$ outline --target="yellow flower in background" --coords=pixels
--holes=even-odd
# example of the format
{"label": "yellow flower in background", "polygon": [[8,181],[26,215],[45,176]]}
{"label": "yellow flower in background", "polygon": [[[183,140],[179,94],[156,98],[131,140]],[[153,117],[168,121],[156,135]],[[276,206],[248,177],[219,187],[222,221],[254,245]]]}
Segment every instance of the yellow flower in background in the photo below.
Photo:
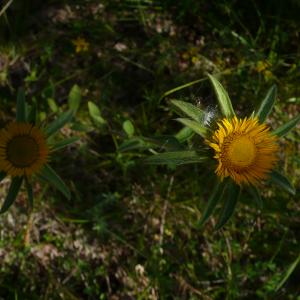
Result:
{"label": "yellow flower in background", "polygon": [[215,157],[218,162],[218,166],[215,172],[222,180],[226,177],[230,176],[237,184],[249,184],[258,185],[261,181],[266,178],[268,174],[272,169],[277,161],[277,155],[278,148],[276,136],[271,134],[269,127],[265,124],[259,124],[258,118],[249,118],[239,119],[236,117],[230,119],[225,118],[218,123],[218,128],[213,135],[211,141],[208,141],[209,146],[215,150]]}
{"label": "yellow flower in background", "polygon": [[47,162],[49,154],[49,148],[47,144],[45,135],[43,133],[39,128],[28,123],[22,123],[12,122],[5,128],[0,131],[0,169],[13,177],[18,176],[30,176],[40,171]]}
{"label": "yellow flower in background", "polygon": [[72,42],[75,47],[75,49],[76,53],[85,52],[89,50],[89,46],[90,46],[89,42],[87,42],[84,38],[78,37],[77,39],[73,40],[72,41]]}

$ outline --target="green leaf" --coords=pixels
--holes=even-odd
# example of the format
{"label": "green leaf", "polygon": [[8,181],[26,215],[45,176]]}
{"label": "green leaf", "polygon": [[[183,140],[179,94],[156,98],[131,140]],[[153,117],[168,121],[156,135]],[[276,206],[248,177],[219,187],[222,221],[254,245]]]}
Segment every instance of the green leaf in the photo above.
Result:
{"label": "green leaf", "polygon": [[23,177],[14,177],[9,188],[9,190],[5,199],[2,207],[0,211],[0,213],[3,213],[7,211],[13,203],[15,200],[20,189],[22,183]]}
{"label": "green leaf", "polygon": [[278,136],[280,137],[285,135],[286,134],[296,126],[300,120],[300,113],[299,115],[292,119],[290,121],[273,131],[273,134]]}
{"label": "green leaf", "polygon": [[219,201],[223,196],[224,191],[226,186],[226,182],[223,181],[223,182],[218,181],[213,190],[209,198],[204,212],[199,222],[198,226],[200,227],[206,222],[213,212],[216,206]]}
{"label": "green leaf", "polygon": [[75,84],[71,89],[68,98],[68,102],[70,109],[74,111],[76,113],[79,108],[81,100],[81,91],[79,86]]}
{"label": "green leaf", "polygon": [[234,211],[236,205],[240,196],[241,191],[241,187],[232,182],[230,182],[230,184],[228,188],[228,198],[226,199],[218,221],[216,226],[215,227],[216,230],[220,229],[221,227],[225,225],[232,215]]}
{"label": "green leaf", "polygon": [[51,151],[56,151],[69,145],[79,140],[79,137],[73,137],[66,139],[58,142],[52,145],[51,147]]}
{"label": "green leaf", "polygon": [[175,120],[177,121],[193,130],[194,132],[198,134],[204,138],[206,137],[207,133],[207,128],[203,126],[198,122],[185,118],[179,118]]}
{"label": "green leaf", "polygon": [[289,180],[288,178],[281,174],[277,171],[274,170],[270,175],[270,180],[274,183],[281,187],[293,195],[297,194],[296,193],[296,191],[292,184]]}
{"label": "green leaf", "polygon": [[209,74],[208,75],[208,76],[211,82],[216,93],[220,108],[223,115],[228,118],[232,118],[235,114],[234,110],[233,109],[231,101],[227,92],[225,89],[217,79],[213,76]]}
{"label": "green leaf", "polygon": [[194,134],[195,134],[193,130],[188,127],[183,127],[175,136],[176,139],[181,143],[182,143],[194,136]]}
{"label": "green leaf", "polygon": [[51,98],[48,98],[47,101],[49,108],[50,106],[51,111],[55,113],[58,112],[59,109],[56,103],[55,99]]}
{"label": "green leaf", "polygon": [[24,90],[21,88],[19,88],[17,98],[16,118],[16,121],[19,122],[26,122],[26,119],[25,96]]}
{"label": "green leaf", "polygon": [[104,118],[102,117],[101,112],[98,106],[94,103],[90,101],[88,103],[88,108],[91,119],[93,120],[96,125],[102,126],[106,124],[106,122]]}
{"label": "green leaf", "polygon": [[135,130],[134,126],[130,120],[127,120],[123,122],[123,130],[125,131],[128,136],[128,137],[132,137],[134,134]]}
{"label": "green leaf", "polygon": [[263,207],[263,203],[260,192],[259,191],[255,186],[249,185],[248,190],[253,197],[259,209],[262,209]]}
{"label": "green leaf", "polygon": [[5,178],[7,174],[5,172],[1,171],[0,172],[0,182]]}
{"label": "green leaf", "polygon": [[205,115],[205,113],[199,108],[188,102],[177,100],[171,100],[171,103],[178,108],[188,116],[194,120],[202,123],[204,119]]}
{"label": "green leaf", "polygon": [[299,255],[294,262],[290,265],[285,274],[282,280],[280,281],[275,290],[276,292],[279,291],[280,288],[284,285],[291,275],[292,273],[296,268],[300,261],[300,253]]}
{"label": "green leaf", "polygon": [[70,122],[73,116],[73,111],[71,110],[68,111],[63,113],[47,127],[46,132],[46,134],[48,137],[52,135],[62,128],[66,123]]}
{"label": "green leaf", "polygon": [[45,165],[40,175],[42,178],[48,181],[54,186],[62,193],[64,194],[67,199],[70,199],[70,192],[68,188],[63,181],[59,176],[49,165]]}
{"label": "green leaf", "polygon": [[160,153],[152,156],[145,159],[144,162],[148,164],[169,164],[180,165],[192,163],[201,163],[207,159],[207,157],[198,155],[195,151],[173,151],[175,152],[170,152]]}
{"label": "green leaf", "polygon": [[25,178],[25,181],[27,193],[28,199],[29,209],[31,210],[33,207],[33,191],[32,186],[29,182],[27,178]]}
{"label": "green leaf", "polygon": [[273,85],[269,90],[266,96],[262,102],[260,106],[256,115],[259,119],[260,123],[262,123],[264,122],[271,111],[274,105],[277,95],[277,89],[276,85]]}

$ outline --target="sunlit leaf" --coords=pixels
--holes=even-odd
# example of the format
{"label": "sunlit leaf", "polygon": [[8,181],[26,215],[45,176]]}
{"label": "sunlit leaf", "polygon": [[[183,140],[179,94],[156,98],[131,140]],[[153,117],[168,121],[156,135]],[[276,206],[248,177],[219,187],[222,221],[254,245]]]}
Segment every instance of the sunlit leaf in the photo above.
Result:
{"label": "sunlit leaf", "polygon": [[299,115],[289,121],[285,124],[281,126],[275,130],[273,131],[273,135],[274,134],[280,137],[285,135],[286,134],[296,126],[300,120],[300,113]]}
{"label": "sunlit leaf", "polygon": [[64,194],[66,198],[70,199],[70,192],[68,188],[63,181],[59,176],[49,165],[45,165],[40,175],[43,178],[41,179],[45,179],[48,181],[54,186],[62,193]]}
{"label": "sunlit leaf", "polygon": [[179,122],[193,130],[194,132],[205,138],[207,134],[207,128],[202,125],[198,122],[185,118],[177,118],[179,119],[175,119]]}
{"label": "sunlit leaf", "polygon": [[23,179],[23,177],[14,177],[10,185],[8,192],[1,209],[0,212],[1,213],[3,213],[7,211],[13,203],[15,200],[20,189]]}
{"label": "sunlit leaf", "polygon": [[241,191],[241,187],[232,182],[230,182],[228,188],[228,193],[226,198],[225,196],[225,202],[218,221],[215,227],[216,231],[217,230],[224,226],[230,218],[234,212],[237,203],[240,196]]}
{"label": "sunlit leaf", "polygon": [[73,111],[71,110],[68,111],[63,113],[47,127],[46,132],[46,134],[48,137],[55,133],[63,127],[66,123],[70,122],[73,117]]}
{"label": "sunlit leaf", "polygon": [[295,195],[296,192],[295,189],[292,184],[287,177],[281,174],[277,171],[274,170],[270,175],[270,178],[272,182],[273,182],[293,195]]}
{"label": "sunlit leaf", "polygon": [[233,109],[231,101],[227,92],[220,82],[213,76],[209,74],[208,75],[208,76],[212,84],[216,94],[219,104],[222,113],[225,117],[229,118],[233,117],[235,114],[234,110]]}
{"label": "sunlit leaf", "polygon": [[198,122],[203,122],[205,115],[204,111],[192,104],[188,102],[177,100],[171,100],[171,103],[178,108],[188,116],[194,120]]}
{"label": "sunlit leaf", "polygon": [[259,119],[260,123],[262,123],[264,122],[271,111],[273,107],[276,100],[277,94],[277,87],[274,85],[273,85],[268,92],[266,96],[262,102],[260,106],[256,115]]}
{"label": "sunlit leaf", "polygon": [[170,152],[160,153],[149,157],[144,160],[145,163],[149,164],[153,164],[157,165],[162,164],[166,164],[181,165],[193,163],[201,163],[206,160],[207,160],[207,157],[198,155],[195,151],[173,151],[175,152]]}

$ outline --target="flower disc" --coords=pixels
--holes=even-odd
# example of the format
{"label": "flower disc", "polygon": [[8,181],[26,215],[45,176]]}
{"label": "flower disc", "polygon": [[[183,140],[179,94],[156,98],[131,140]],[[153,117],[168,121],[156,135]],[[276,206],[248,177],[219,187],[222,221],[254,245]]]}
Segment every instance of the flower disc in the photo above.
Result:
{"label": "flower disc", "polygon": [[12,122],[5,128],[0,131],[0,170],[5,171],[8,175],[15,176],[29,176],[39,171],[47,162],[49,152],[49,148],[47,145],[45,136],[40,129],[28,123],[20,123]]}
{"label": "flower disc", "polygon": [[215,150],[215,157],[218,162],[218,166],[215,173],[222,179],[229,176],[238,184],[259,184],[261,180],[266,178],[268,173],[273,167],[277,160],[276,155],[279,147],[276,143],[277,137],[270,134],[269,127],[265,124],[259,124],[257,118],[251,118],[239,119],[235,117],[230,120],[226,118],[218,123],[218,128],[214,133],[211,140],[208,141],[209,146]]}

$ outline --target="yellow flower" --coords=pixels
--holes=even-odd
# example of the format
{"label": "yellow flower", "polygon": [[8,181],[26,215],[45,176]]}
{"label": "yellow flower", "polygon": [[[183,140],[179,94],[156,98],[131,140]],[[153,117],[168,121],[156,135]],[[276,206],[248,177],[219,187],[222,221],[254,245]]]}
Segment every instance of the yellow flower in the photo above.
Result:
{"label": "yellow flower", "polygon": [[32,124],[12,122],[5,128],[0,131],[0,170],[1,170],[14,177],[19,176],[29,176],[40,171],[41,169],[47,162],[49,154],[49,148],[46,141],[46,138],[41,130]]}
{"label": "yellow flower", "polygon": [[259,123],[257,118],[249,118],[239,119],[235,117],[231,119],[225,118],[218,123],[218,128],[213,134],[211,140],[206,142],[215,150],[215,157],[218,162],[216,173],[222,180],[226,177],[230,176],[237,184],[248,184],[259,185],[261,180],[265,179],[277,161],[276,155],[278,150],[277,137],[271,134],[267,125]]}
{"label": "yellow flower", "polygon": [[88,51],[90,44],[83,38],[78,37],[77,39],[73,40],[72,41],[72,42],[75,47],[75,49],[76,53],[84,52]]}

